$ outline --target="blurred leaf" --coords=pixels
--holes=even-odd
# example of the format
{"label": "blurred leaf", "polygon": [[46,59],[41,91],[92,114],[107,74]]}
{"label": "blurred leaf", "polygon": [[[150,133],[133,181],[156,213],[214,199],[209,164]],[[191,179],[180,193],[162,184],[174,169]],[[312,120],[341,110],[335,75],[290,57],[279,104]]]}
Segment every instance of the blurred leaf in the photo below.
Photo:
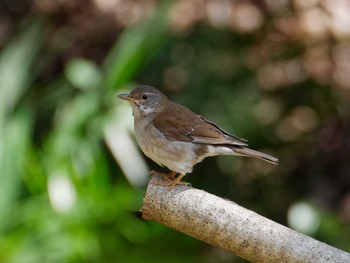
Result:
{"label": "blurred leaf", "polygon": [[100,84],[101,78],[101,74],[100,70],[95,63],[86,59],[80,58],[74,58],[70,60],[65,68],[65,75],[68,80],[76,87],[82,90],[87,90],[92,89],[96,87]]}
{"label": "blurred leaf", "polygon": [[33,145],[29,143],[26,153],[26,159],[25,157],[23,168],[24,168],[23,179],[29,191],[33,194],[37,194],[46,191],[46,186],[47,180],[44,168],[41,162],[38,149]]}
{"label": "blurred leaf", "polygon": [[110,90],[115,88],[119,88],[127,83],[137,72],[140,68],[154,56],[162,45],[167,39],[165,36],[168,28],[168,20],[169,18],[168,13],[172,3],[172,1],[163,1],[159,7],[158,7],[155,15],[151,17],[149,21],[142,24],[139,24],[133,27],[126,29],[106,59],[104,67],[106,74],[104,85],[105,90]]}
{"label": "blurred leaf", "polygon": [[7,46],[0,54],[0,124],[3,119],[16,105],[16,104],[27,87],[29,87],[30,81],[33,77],[33,65],[34,59],[38,52],[40,47],[42,28],[41,22],[33,22],[26,28],[24,32],[20,34],[10,42]]}
{"label": "blurred leaf", "polygon": [[[0,218],[10,211],[20,193],[21,183],[21,177],[24,171],[24,164],[26,156],[26,150],[31,141],[31,136],[33,117],[29,108],[22,107],[6,122],[6,126],[1,127],[2,132],[2,136],[0,136],[0,165],[1,169],[0,176]],[[0,226],[0,232],[4,226],[4,221]]]}
{"label": "blurred leaf", "polygon": [[82,132],[87,125],[95,116],[98,117],[97,113],[99,105],[99,95],[95,92],[87,92],[89,93],[80,94],[68,101],[66,101],[64,105],[61,105],[57,113],[55,123],[55,128],[57,131],[64,132],[72,134]]}

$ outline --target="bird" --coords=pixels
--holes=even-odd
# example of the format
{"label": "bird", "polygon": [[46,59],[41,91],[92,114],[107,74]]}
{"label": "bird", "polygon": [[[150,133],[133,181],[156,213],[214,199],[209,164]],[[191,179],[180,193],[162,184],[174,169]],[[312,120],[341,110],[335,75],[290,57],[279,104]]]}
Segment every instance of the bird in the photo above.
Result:
{"label": "bird", "polygon": [[237,137],[237,136],[227,132],[214,123],[195,113],[186,107],[169,100],[162,92],[152,86],[144,85],[140,85],[133,90],[128,94],[120,94],[116,97],[127,101],[131,104],[134,121],[134,128],[136,140],[144,154],[162,167],[167,167],[171,172],[167,174],[161,173],[168,182],[160,185],[169,186],[169,191],[179,184],[184,185],[188,183],[181,181],[182,177],[192,172],[195,165],[207,157],[221,155],[234,155],[258,158],[273,164],[278,164],[278,159],[265,153],[248,148],[247,140]]}

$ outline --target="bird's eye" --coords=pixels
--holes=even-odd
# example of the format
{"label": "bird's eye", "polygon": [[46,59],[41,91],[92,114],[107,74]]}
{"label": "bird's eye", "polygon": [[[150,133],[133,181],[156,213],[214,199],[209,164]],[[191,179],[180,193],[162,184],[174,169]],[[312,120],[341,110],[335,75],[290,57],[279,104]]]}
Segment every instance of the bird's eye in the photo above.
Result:
{"label": "bird's eye", "polygon": [[143,94],[141,98],[143,99],[141,100],[147,100],[149,98],[148,94]]}

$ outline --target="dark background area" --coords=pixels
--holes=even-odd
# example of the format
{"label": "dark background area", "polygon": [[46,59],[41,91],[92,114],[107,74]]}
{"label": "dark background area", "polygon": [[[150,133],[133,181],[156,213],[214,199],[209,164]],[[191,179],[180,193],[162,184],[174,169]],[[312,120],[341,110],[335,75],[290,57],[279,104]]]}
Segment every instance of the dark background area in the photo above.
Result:
{"label": "dark background area", "polygon": [[[264,216],[343,250],[350,251],[350,6],[347,1],[304,1],[300,0],[272,1],[207,1],[185,0],[181,1],[77,0],[66,1],[50,0],[7,1],[0,2],[0,262],[184,262],[246,262],[237,257],[153,222],[142,221],[139,212],[146,185],[132,182],[115,152],[126,150],[120,143],[113,146],[105,131],[112,123],[127,130],[132,139],[131,110],[125,102],[115,98],[116,94],[129,91],[140,83],[157,87],[170,98],[213,121],[226,130],[248,140],[251,147],[279,157],[280,165],[276,166],[257,160],[240,157],[221,156],[205,159],[184,179],[196,187],[231,200]],[[160,170],[156,164],[144,157],[150,168]],[[122,138],[116,132],[115,139]]]}

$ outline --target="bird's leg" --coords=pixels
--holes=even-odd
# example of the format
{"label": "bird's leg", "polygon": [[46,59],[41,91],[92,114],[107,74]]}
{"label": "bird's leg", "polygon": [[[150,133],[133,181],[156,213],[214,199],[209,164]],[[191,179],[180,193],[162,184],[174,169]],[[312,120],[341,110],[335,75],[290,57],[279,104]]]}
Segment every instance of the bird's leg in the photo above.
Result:
{"label": "bird's leg", "polygon": [[179,174],[175,171],[173,171],[168,174],[155,171],[151,171],[151,175],[159,174],[160,175],[168,182],[164,183],[158,182],[154,184],[160,186],[169,186],[171,187],[167,190],[170,191],[177,185],[183,185],[187,186],[190,185],[189,183],[181,181],[181,180],[185,174],[180,174],[176,177],[177,174]]}
{"label": "bird's leg", "polygon": [[171,180],[175,180],[176,178],[177,172],[176,171],[172,171],[168,174],[164,173],[163,176],[166,180],[171,179]]}
{"label": "bird's leg", "polygon": [[175,180],[176,178],[177,172],[175,171],[171,171],[171,172],[167,174],[168,173],[164,173],[152,170],[151,172],[151,176],[152,175],[158,174],[163,176],[162,177],[166,180]]}
{"label": "bird's leg", "polygon": [[168,190],[168,192],[172,190],[176,185],[183,185],[187,186],[191,184],[188,183],[180,180],[184,177],[185,174],[181,174],[181,172],[178,176],[173,182],[170,186]]}

